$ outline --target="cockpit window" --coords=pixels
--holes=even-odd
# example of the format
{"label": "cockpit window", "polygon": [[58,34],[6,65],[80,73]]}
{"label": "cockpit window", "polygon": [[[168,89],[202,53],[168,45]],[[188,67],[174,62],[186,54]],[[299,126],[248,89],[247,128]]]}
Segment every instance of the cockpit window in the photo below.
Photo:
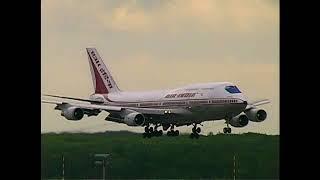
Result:
{"label": "cockpit window", "polygon": [[239,89],[235,86],[227,86],[226,85],[225,90],[232,94],[237,93],[241,93]]}

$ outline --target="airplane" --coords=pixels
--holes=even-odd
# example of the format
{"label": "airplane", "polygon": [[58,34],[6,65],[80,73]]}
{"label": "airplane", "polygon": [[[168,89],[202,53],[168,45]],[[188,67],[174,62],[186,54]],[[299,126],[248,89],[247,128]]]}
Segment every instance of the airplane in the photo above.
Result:
{"label": "airplane", "polygon": [[[94,89],[94,93],[90,95],[88,99],[79,98],[45,94],[43,96],[56,98],[64,100],[56,101],[41,100],[44,103],[56,104],[54,110],[60,110],[62,115],[68,120],[77,121],[83,119],[84,115],[91,116],[97,116],[100,112],[105,111],[110,114],[104,120],[119,123],[123,123],[129,126],[139,126],[144,127],[143,137],[163,136],[163,131],[167,132],[167,136],[179,136],[179,130],[175,130],[175,127],[192,125],[192,132],[189,137],[198,139],[202,128],[196,126],[206,121],[211,121],[224,120],[227,126],[223,130],[224,134],[231,133],[231,129],[229,125],[233,127],[239,128],[247,126],[249,122],[263,122],[267,117],[267,111],[256,107],[271,102],[267,99],[249,103],[247,99],[237,86],[232,83],[228,82],[196,83],[173,89],[165,90],[159,90],[140,92],[133,92],[120,90],[110,72],[95,48],[86,48],[92,79]],[[65,100],[74,100],[78,103],[70,102]],[[161,125],[163,130],[158,130]]]}

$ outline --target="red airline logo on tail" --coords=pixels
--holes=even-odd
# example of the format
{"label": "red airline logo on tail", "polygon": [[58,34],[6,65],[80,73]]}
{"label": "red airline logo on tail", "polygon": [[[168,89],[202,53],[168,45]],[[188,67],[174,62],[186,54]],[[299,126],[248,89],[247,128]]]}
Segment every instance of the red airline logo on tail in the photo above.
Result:
{"label": "red airline logo on tail", "polygon": [[109,88],[113,88],[112,84],[111,83],[110,79],[106,71],[103,67],[104,66],[100,67],[101,65],[100,61],[99,60],[96,56],[94,52],[95,51],[91,51],[90,53],[93,58],[95,63],[99,69],[99,70],[103,77],[107,82],[107,84]]}

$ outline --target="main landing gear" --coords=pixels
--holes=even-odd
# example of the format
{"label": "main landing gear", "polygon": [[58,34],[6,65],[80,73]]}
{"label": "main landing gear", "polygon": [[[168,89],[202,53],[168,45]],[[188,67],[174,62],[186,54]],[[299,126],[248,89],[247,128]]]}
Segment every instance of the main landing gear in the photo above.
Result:
{"label": "main landing gear", "polygon": [[227,118],[226,121],[227,127],[223,128],[223,130],[224,134],[231,133],[231,128],[229,126],[229,120],[231,119]]}
{"label": "main landing gear", "polygon": [[154,136],[157,136],[158,137],[163,135],[163,131],[161,130],[157,131],[159,130],[157,130],[158,126],[157,124],[153,130],[153,127],[149,127],[149,126],[148,124],[145,128],[145,132],[143,133],[143,137],[146,138],[146,137],[150,138]]}
{"label": "main landing gear", "polygon": [[194,138],[198,139],[200,135],[198,134],[201,132],[201,128],[196,126],[198,125],[196,124],[194,124],[194,127],[192,129],[192,133],[190,134],[190,138],[194,139],[192,138]]}
{"label": "main landing gear", "polygon": [[167,136],[179,136],[179,131],[177,130],[174,131],[174,126],[172,123],[170,130],[171,131],[167,131]]}
{"label": "main landing gear", "polygon": [[[161,136],[163,135],[163,131],[161,130],[158,131],[157,128],[159,127],[158,123],[154,128],[152,127],[150,127],[149,123],[145,128],[145,132],[143,133],[143,137],[146,138],[146,137],[150,138],[154,136],[159,137],[157,136]],[[174,126],[173,123],[170,127],[170,130],[167,131],[167,136],[179,136],[179,132],[178,130],[174,130]]]}

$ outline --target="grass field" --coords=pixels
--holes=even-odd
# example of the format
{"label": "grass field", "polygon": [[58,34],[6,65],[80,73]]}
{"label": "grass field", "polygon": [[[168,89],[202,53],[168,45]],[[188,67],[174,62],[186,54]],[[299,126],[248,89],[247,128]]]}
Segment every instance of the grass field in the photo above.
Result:
{"label": "grass field", "polygon": [[62,154],[65,158],[65,179],[97,179],[102,177],[102,168],[94,166],[93,154],[98,153],[107,153],[111,154],[110,164],[107,168],[107,178],[116,179],[160,179],[175,179],[179,178],[188,179],[200,178],[213,179],[229,179],[233,178],[233,166],[234,168],[233,156],[236,155],[236,179],[279,179],[279,135],[273,135],[275,136],[251,133],[232,135],[234,134],[227,135],[221,134],[209,136],[202,136],[198,139],[191,139],[186,135],[181,135],[178,137],[169,137],[165,136],[148,139],[142,138],[141,134],[137,134],[128,132],[105,132],[107,133],[87,134],[41,134],[42,145],[41,150],[41,177],[44,179],[54,179],[62,177]]}

